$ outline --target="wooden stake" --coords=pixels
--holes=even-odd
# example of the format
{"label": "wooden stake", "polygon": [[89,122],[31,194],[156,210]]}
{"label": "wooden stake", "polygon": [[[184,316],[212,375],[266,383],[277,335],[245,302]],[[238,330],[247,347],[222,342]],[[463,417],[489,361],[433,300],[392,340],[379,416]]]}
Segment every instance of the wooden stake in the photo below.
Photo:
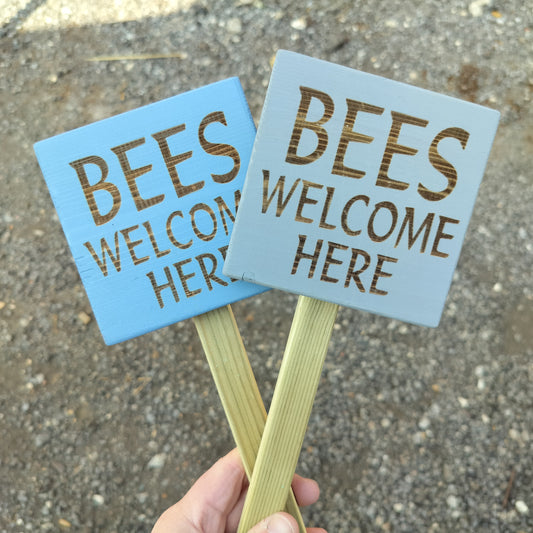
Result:
{"label": "wooden stake", "polygon": [[[239,450],[248,479],[251,479],[267,417],[265,408],[248,358],[230,306],[228,305],[195,317],[193,319],[201,341],[226,415],[235,441]],[[285,499],[281,507],[296,518],[301,533],[306,531],[301,514],[292,490],[287,490],[285,494]]]}
{"label": "wooden stake", "polygon": [[298,302],[264,432],[257,456],[239,527],[238,533],[247,533],[256,523],[273,513],[282,510],[287,499],[319,382],[325,356],[338,310],[338,305],[300,295]]}

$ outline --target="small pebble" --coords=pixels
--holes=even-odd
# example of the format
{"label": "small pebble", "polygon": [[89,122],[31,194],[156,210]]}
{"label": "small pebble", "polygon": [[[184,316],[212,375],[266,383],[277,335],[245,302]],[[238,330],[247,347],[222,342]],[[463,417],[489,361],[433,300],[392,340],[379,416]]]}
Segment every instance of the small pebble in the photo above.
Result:
{"label": "small pebble", "polygon": [[501,283],[498,282],[494,284],[492,290],[496,293],[501,293],[503,289],[503,287]]}
{"label": "small pebble", "polygon": [[426,416],[424,416],[419,420],[418,425],[421,430],[426,430],[430,427],[431,423],[430,419]]}
{"label": "small pebble", "polygon": [[78,318],[83,325],[88,325],[91,321],[91,316],[83,311],[82,310],[79,314],[78,312]]}
{"label": "small pebble", "polygon": [[467,399],[462,397],[458,397],[457,399],[461,407],[464,408],[468,407],[469,403]]}
{"label": "small pebble", "polygon": [[242,24],[240,19],[236,18],[232,18],[227,21],[226,28],[228,32],[233,34],[237,34],[241,33],[242,29]]}
{"label": "small pebble", "polygon": [[480,17],[483,13],[483,8],[488,5],[490,4],[490,0],[475,0],[469,5],[468,9],[471,15],[475,17]]}
{"label": "small pebble", "polygon": [[482,365],[478,365],[475,369],[475,375],[479,378],[483,377],[487,375],[486,367]]}
{"label": "small pebble", "polygon": [[94,494],[92,497],[92,501],[94,506],[99,507],[103,506],[105,501],[103,496],[99,494]]}
{"label": "small pebble", "polygon": [[296,30],[305,30],[307,27],[307,22],[305,18],[303,17],[299,17],[301,18],[296,19],[291,22],[291,27]]}
{"label": "small pebble", "polygon": [[150,460],[148,464],[148,468],[151,469],[159,469],[163,467],[165,463],[166,458],[166,454],[165,453],[161,453],[153,456]]}
{"label": "small pebble", "polygon": [[515,441],[519,441],[521,436],[520,437],[520,433],[516,430],[517,429],[511,428],[508,433],[509,437],[513,440]]}
{"label": "small pebble", "polygon": [[526,503],[522,500],[517,500],[515,504],[515,509],[516,507],[517,512],[523,515],[527,515],[529,513],[529,509]]}
{"label": "small pebble", "polygon": [[446,500],[447,504],[451,509],[455,509],[458,507],[459,503],[459,502],[458,498],[454,495],[449,495]]}
{"label": "small pebble", "polygon": [[404,505],[401,503],[395,503],[393,506],[394,511],[397,513],[401,513],[404,509]]}

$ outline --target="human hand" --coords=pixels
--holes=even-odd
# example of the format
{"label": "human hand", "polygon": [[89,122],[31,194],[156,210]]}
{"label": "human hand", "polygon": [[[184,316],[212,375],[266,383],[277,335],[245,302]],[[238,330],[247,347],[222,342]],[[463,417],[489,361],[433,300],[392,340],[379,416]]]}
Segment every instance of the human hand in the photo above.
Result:
{"label": "human hand", "polygon": [[[200,477],[182,499],[163,513],[154,526],[152,533],[236,533],[243,506],[248,482],[238,451],[233,450],[219,461]],[[297,521],[288,513],[276,513],[252,528],[248,533],[298,533]],[[319,495],[319,487],[315,481],[296,475],[293,480],[292,487],[299,505],[305,506],[317,502]],[[323,528],[308,528],[306,533],[327,533]]]}

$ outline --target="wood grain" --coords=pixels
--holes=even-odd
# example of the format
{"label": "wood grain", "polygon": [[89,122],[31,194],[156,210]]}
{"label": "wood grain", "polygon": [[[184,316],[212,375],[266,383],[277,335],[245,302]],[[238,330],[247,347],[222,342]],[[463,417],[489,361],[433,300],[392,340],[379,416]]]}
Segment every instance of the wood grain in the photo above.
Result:
{"label": "wood grain", "polygon": [[[193,318],[201,341],[226,415],[235,441],[239,450],[247,476],[251,479],[267,416],[253,372],[230,306],[225,306]],[[297,519],[301,533],[306,531],[300,511],[293,493],[285,490],[285,499],[281,507]]]}
{"label": "wood grain", "polygon": [[290,490],[290,486],[295,470],[320,378],[322,368],[338,309],[338,305],[303,296],[299,298],[263,436],[252,475],[249,489],[245,502],[238,533],[247,533],[256,523],[273,513],[282,510]]}

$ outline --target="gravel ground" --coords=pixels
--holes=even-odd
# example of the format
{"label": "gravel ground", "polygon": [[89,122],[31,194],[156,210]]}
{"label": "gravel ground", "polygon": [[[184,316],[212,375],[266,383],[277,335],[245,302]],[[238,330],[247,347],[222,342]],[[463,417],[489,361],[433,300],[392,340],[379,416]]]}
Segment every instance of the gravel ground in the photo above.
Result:
{"label": "gravel ground", "polygon": [[[533,532],[533,286],[531,273],[533,260],[533,108],[533,6],[531,0],[424,1],[266,0],[143,2],[51,0],[2,0],[0,12],[0,121],[0,531],[148,532],[161,511],[178,499],[202,471],[234,445],[192,323],[188,321],[109,348],[103,343],[32,150],[34,141],[233,75],[240,76],[254,116],[258,120],[274,53],[282,47],[493,107],[502,112],[500,126],[440,326],[430,330],[347,309],[340,311],[299,464],[300,473],[316,478],[323,488],[320,502],[304,514],[308,524],[326,526],[330,532]],[[292,295],[272,291],[233,306],[265,401],[269,403],[296,300]]]}

